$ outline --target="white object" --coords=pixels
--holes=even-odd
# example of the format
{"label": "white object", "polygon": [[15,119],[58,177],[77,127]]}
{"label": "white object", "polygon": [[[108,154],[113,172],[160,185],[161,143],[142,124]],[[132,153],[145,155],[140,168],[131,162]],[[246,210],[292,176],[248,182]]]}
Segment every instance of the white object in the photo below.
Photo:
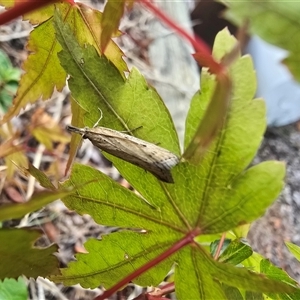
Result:
{"label": "white object", "polygon": [[246,50],[253,58],[254,64],[257,74],[258,86],[257,93],[257,97],[262,97],[266,101],[267,107],[267,117],[268,125],[275,126],[282,126],[296,121],[300,119],[300,84],[294,80],[287,67],[280,62],[288,55],[288,52],[282,49],[269,44],[265,42],[255,35],[250,40]]}

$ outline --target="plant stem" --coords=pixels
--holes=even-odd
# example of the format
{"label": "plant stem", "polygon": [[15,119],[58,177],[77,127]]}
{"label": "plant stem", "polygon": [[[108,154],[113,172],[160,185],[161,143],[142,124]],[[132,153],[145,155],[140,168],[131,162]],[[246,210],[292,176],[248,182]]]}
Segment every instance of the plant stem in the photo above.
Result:
{"label": "plant stem", "polygon": [[[19,2],[14,6],[1,14],[0,15],[0,25],[2,25],[6,23],[11,21],[16,18],[32,11],[55,2],[59,2],[59,0],[38,0],[40,1],[32,0],[24,0],[20,2]],[[70,3],[71,5],[75,4],[74,0],[65,0],[65,1]]]}
{"label": "plant stem", "polygon": [[219,258],[222,247],[223,246],[226,235],[226,233],[223,233],[217,248],[216,252],[214,256],[214,260],[218,260],[218,258]]}

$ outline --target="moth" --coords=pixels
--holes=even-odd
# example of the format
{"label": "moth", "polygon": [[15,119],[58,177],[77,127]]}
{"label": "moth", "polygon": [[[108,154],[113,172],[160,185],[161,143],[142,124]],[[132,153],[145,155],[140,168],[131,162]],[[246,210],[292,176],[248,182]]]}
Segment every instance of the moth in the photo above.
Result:
{"label": "moth", "polygon": [[162,181],[169,183],[174,183],[170,170],[179,163],[179,157],[167,150],[154,144],[145,141],[127,134],[118,131],[103,127],[87,128],[79,128],[71,125],[67,126],[67,130],[74,133],[81,134],[83,138],[88,139],[98,148],[112,155],[122,159],[132,164],[142,168],[148,171]]}

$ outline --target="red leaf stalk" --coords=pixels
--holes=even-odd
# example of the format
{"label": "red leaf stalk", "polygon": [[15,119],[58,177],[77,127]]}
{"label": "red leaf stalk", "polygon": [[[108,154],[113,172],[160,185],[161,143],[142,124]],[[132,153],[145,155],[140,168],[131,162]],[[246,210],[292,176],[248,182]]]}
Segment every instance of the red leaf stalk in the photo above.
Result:
{"label": "red leaf stalk", "polygon": [[[24,0],[20,2],[19,2],[14,6],[1,14],[0,15],[0,25],[2,25],[6,23],[11,21],[16,18],[32,11],[55,2],[61,2],[58,0]],[[70,3],[71,4],[75,4],[74,0],[63,0],[65,1]]]}

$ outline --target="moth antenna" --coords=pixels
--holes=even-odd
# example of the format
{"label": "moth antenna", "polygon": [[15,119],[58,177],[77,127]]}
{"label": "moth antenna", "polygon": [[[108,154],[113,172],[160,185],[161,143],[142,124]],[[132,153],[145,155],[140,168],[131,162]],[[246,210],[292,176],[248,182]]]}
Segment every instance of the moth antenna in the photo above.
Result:
{"label": "moth antenna", "polygon": [[101,109],[99,107],[98,109],[100,113],[100,117],[94,125],[93,128],[97,127],[101,120],[103,116],[103,113]]}

